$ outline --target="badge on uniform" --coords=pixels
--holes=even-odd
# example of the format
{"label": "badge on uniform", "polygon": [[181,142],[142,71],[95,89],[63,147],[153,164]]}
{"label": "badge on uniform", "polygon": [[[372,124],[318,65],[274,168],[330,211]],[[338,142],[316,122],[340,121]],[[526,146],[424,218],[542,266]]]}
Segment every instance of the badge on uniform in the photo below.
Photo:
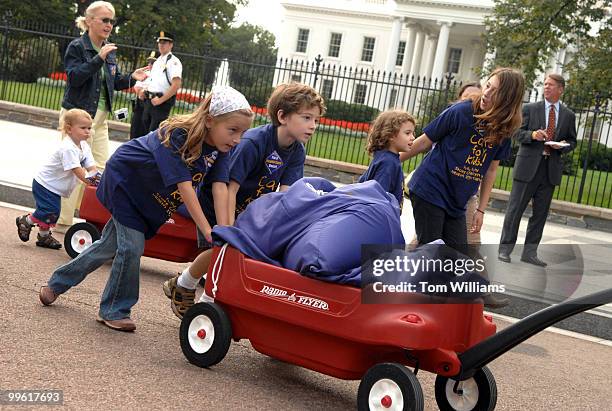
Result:
{"label": "badge on uniform", "polygon": [[205,156],[204,159],[207,169],[211,168],[214,164],[218,155],[218,153],[217,151],[213,151],[213,152]]}
{"label": "badge on uniform", "polygon": [[267,157],[265,163],[268,170],[269,174],[271,174],[278,170],[284,164],[281,157],[279,155],[275,150]]}

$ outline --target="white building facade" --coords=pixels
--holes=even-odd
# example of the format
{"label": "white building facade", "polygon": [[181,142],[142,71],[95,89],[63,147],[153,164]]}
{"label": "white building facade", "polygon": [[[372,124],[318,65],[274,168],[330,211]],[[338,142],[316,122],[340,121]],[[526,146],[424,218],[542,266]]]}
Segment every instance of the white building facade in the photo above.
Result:
{"label": "white building facade", "polygon": [[[282,36],[278,39],[279,57],[297,62],[302,61],[312,62],[320,55],[322,66],[349,67],[360,72],[377,73],[383,72],[386,79],[401,77],[405,83],[425,80],[440,81],[450,75],[453,80],[464,82],[478,80],[474,69],[483,67],[485,56],[485,48],[482,41],[484,18],[492,9],[494,3],[489,0],[337,0],[331,3],[323,0],[289,0],[280,2],[284,9]],[[340,84],[333,84],[334,80],[322,78],[316,86],[325,97],[340,99],[354,103],[368,104],[381,109],[396,105],[402,91],[400,87],[378,86],[375,93],[371,83],[343,84],[343,88],[349,87],[352,92],[338,96]],[[311,82],[297,71],[290,76],[290,80]],[[277,76],[277,82],[287,81],[286,76]]]}

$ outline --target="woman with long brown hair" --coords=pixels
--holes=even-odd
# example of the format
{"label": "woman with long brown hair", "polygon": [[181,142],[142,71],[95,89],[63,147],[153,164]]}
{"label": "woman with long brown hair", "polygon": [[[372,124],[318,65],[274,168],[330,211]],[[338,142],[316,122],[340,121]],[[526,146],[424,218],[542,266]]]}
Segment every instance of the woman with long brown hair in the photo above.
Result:
{"label": "woman with long brown hair", "polygon": [[[400,155],[402,161],[429,149],[435,141],[435,147],[417,169],[409,184],[409,188],[415,221],[415,227],[419,244],[424,244],[440,238],[447,244],[465,252],[467,247],[466,220],[471,223],[471,232],[479,232],[482,226],[484,212],[493,186],[499,161],[509,157],[511,152],[510,136],[521,126],[521,108],[525,85],[522,73],[512,68],[498,68],[490,74],[481,95],[452,105],[425,127],[423,134],[415,140],[409,152]],[[466,205],[470,197],[475,194],[480,185],[481,189],[479,204],[472,216],[465,216]]]}

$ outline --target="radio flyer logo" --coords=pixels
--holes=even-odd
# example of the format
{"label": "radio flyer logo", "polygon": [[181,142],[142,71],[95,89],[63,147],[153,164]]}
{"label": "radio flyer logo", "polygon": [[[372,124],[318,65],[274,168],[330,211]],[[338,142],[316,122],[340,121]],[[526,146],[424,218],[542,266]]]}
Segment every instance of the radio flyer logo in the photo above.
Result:
{"label": "radio flyer logo", "polygon": [[267,285],[263,285],[260,291],[260,293],[265,295],[287,301],[296,304],[307,306],[318,309],[324,311],[329,311],[329,307],[328,303],[322,300],[312,297],[304,296],[293,293],[290,294],[288,291],[284,290],[271,286]]}
{"label": "radio flyer logo", "polygon": [[269,174],[272,174],[282,167],[284,163],[279,155],[275,149],[267,158],[266,157],[265,163],[268,170]]}

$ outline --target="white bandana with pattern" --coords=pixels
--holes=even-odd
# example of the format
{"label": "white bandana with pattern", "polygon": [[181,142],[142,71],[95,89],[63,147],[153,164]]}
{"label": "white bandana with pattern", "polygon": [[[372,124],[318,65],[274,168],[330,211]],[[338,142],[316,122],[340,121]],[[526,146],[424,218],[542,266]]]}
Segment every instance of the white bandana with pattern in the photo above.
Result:
{"label": "white bandana with pattern", "polygon": [[243,109],[251,110],[250,105],[244,95],[233,88],[228,86],[214,86],[212,90],[212,95],[209,112],[213,117]]}

